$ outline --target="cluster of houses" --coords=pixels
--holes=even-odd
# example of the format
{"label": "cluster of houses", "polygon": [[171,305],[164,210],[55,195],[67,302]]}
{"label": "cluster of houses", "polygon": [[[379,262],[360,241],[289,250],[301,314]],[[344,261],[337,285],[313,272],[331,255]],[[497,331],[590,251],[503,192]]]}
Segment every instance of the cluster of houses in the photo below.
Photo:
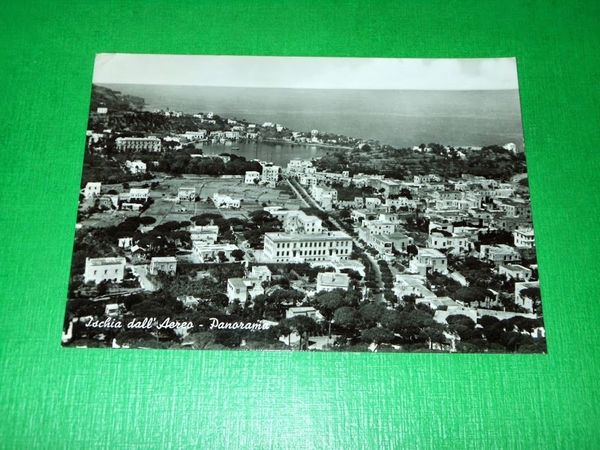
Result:
{"label": "cluster of houses", "polygon": [[133,187],[129,189],[129,192],[121,193],[102,193],[102,182],[88,182],[81,191],[85,200],[97,202],[97,207],[105,209],[115,209],[135,211],[140,211],[148,201],[150,194],[150,188]]}
{"label": "cluster of houses", "polygon": [[[469,256],[493,263],[496,273],[515,282],[514,303],[533,315],[534,302],[520,294],[526,288],[539,288],[539,282],[532,277],[538,267],[534,264],[527,266],[519,264],[524,260],[530,260],[535,246],[528,191],[519,184],[519,178],[506,182],[469,175],[447,180],[433,174],[414,176],[412,180],[396,180],[377,175],[351,175],[346,171],[339,173],[318,171],[309,160],[291,160],[286,169],[286,175],[297,180],[324,211],[349,208],[354,230],[360,241],[376,251],[378,259],[392,261],[401,254],[406,256],[409,246],[413,247],[404,271],[396,276],[395,293],[399,298],[411,294],[428,299],[430,306],[445,311],[457,307],[476,313],[475,308],[457,303],[448,298],[433,300],[436,296],[425,287],[426,273],[436,272],[449,276],[464,286],[468,284],[463,276],[448,267],[448,255],[459,258]],[[406,218],[415,216],[416,211],[429,223],[424,245],[416,246],[406,230]],[[512,233],[512,243],[488,244],[479,243],[480,233],[499,232]],[[370,188],[367,194],[343,201],[338,200],[337,185]],[[288,246],[276,247],[265,239],[265,246],[277,260],[286,260]],[[498,306],[496,295],[490,298],[487,306]],[[281,247],[282,253],[272,253]]]}

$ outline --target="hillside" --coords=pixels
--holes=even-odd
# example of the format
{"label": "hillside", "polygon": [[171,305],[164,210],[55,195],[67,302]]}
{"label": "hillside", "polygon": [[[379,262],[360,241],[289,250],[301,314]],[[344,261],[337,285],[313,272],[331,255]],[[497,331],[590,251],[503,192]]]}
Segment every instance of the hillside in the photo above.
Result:
{"label": "hillside", "polygon": [[95,112],[98,107],[107,107],[110,112],[139,110],[143,108],[145,102],[143,98],[122,94],[121,92],[112,90],[102,86],[94,85],[92,86],[91,107],[91,111]]}

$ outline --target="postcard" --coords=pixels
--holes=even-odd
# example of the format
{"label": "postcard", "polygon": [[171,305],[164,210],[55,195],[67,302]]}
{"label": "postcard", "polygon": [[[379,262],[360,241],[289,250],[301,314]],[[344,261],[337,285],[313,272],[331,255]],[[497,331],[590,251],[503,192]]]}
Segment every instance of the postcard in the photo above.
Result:
{"label": "postcard", "polygon": [[146,348],[156,349],[488,353],[546,353],[546,345],[521,117],[516,59],[512,58],[460,59],[416,59],[98,54],[95,63],[62,344],[68,347]]}

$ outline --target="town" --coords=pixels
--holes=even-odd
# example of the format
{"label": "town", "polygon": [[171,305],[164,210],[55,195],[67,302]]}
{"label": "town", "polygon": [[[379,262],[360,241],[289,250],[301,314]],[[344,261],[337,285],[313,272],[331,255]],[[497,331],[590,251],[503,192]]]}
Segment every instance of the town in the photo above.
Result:
{"label": "town", "polygon": [[[276,122],[254,123],[209,112],[187,113],[165,110],[145,111],[141,100],[95,86],[92,99],[63,340],[64,345],[85,347],[410,352],[546,352],[546,344],[528,185],[523,150],[512,144],[480,148],[422,144],[409,149],[394,149],[378,142],[314,130],[296,131]],[[249,142],[264,145],[287,145],[290,156],[285,165],[241,156],[240,147]],[[111,318],[122,323],[153,317],[155,325],[141,329],[87,326]],[[310,159],[294,158],[294,148],[313,145],[323,155]],[[166,319],[191,325],[177,327],[158,326]],[[479,163],[482,154],[492,155],[488,168]],[[210,148],[221,145],[228,150],[211,155]]]}

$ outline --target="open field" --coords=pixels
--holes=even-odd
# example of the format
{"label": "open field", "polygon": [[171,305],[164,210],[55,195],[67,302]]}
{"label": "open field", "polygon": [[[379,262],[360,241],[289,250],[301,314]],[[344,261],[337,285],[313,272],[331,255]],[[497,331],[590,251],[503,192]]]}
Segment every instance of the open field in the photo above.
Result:
{"label": "open field", "polygon": [[[214,177],[198,175],[185,175],[177,178],[163,177],[136,183],[129,183],[130,187],[140,187],[156,181],[160,183],[156,188],[150,191],[150,198],[154,201],[140,216],[152,216],[157,219],[156,225],[168,221],[182,221],[203,213],[220,213],[227,218],[238,217],[244,219],[248,218],[250,212],[268,206],[279,206],[289,209],[298,209],[302,204],[283,182],[280,187],[274,188],[251,184],[245,184],[242,177]],[[91,226],[100,227],[118,224],[127,217],[135,216],[140,213],[127,211],[111,211],[103,213],[97,213],[82,222],[83,226]],[[241,209],[217,209],[210,199],[214,193],[218,193],[241,199]],[[177,194],[180,187],[194,187],[200,200],[196,202],[189,201],[177,202]],[[103,193],[113,190],[120,193],[129,191],[119,184],[101,186]]]}

